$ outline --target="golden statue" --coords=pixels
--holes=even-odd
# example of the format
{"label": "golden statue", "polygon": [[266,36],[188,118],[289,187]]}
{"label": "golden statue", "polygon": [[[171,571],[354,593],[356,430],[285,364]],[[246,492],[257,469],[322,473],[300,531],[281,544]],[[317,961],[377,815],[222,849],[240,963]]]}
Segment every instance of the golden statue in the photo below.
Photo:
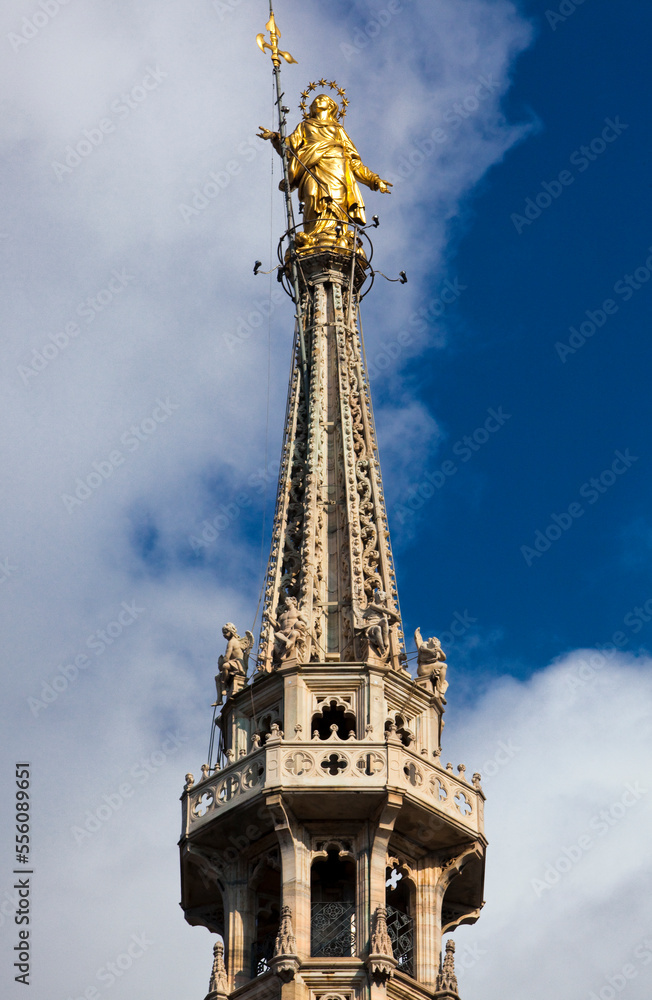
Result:
{"label": "golden statue", "polygon": [[[347,234],[347,226],[365,225],[365,210],[358,182],[382,193],[388,193],[392,183],[382,179],[363,164],[355,146],[337,119],[338,106],[335,100],[325,94],[319,94],[311,103],[309,113],[286,140],[288,154],[288,177],[292,191],[298,189],[299,198],[303,205],[304,232],[297,235],[296,242],[298,250],[334,244],[346,247],[352,246],[352,234]],[[259,138],[270,140],[278,153],[282,155],[281,134],[260,126]]]}

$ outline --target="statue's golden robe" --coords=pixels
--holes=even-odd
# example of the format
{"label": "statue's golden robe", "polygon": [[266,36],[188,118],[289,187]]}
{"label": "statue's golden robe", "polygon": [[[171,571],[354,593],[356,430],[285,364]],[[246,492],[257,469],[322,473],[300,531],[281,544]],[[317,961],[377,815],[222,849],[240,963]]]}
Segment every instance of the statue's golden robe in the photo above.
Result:
{"label": "statue's golden robe", "polygon": [[287,144],[292,152],[289,157],[289,177],[292,189],[298,188],[299,197],[304,206],[303,216],[305,232],[309,234],[332,226],[335,220],[363,225],[365,221],[364,205],[358,184],[359,181],[374,190],[379,190],[380,177],[363,165],[356,148],[342,126],[332,121],[320,121],[310,117],[301,122],[287,140]]}

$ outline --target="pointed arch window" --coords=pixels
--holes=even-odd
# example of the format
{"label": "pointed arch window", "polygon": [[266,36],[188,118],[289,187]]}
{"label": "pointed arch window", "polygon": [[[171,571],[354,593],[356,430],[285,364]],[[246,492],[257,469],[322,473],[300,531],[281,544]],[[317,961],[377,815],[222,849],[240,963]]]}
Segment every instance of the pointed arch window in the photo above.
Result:
{"label": "pointed arch window", "polygon": [[281,888],[280,865],[266,857],[257,867],[251,885],[254,891],[254,931],[251,960],[251,976],[256,977],[270,970],[277,935],[279,930],[281,902]]}
{"label": "pointed arch window", "polygon": [[346,957],[356,955],[355,898],[355,883],[356,873],[354,860],[342,858],[338,849],[329,849],[326,858],[318,859],[313,863],[311,871],[311,956]]}
{"label": "pointed arch window", "polygon": [[387,927],[389,936],[392,943],[393,955],[397,962],[397,970],[413,977],[415,976],[415,959],[414,950],[415,930],[413,914],[413,887],[397,864],[386,869],[386,891]]}

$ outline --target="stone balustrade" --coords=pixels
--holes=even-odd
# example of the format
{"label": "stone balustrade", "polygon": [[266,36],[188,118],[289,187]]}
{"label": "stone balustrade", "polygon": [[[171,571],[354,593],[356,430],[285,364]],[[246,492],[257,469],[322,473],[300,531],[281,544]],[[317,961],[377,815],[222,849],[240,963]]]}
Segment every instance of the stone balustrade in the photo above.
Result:
{"label": "stone balustrade", "polygon": [[298,740],[285,741],[276,736],[246,756],[231,760],[225,768],[211,773],[206,769],[204,778],[196,785],[191,785],[184,793],[184,833],[190,834],[223,813],[264,791],[282,787],[290,792],[300,789],[341,791],[380,790],[386,787],[400,790],[432,811],[476,833],[482,831],[484,797],[476,775],[472,786],[464,776],[465,768],[459,764],[457,777],[449,764],[445,769],[438,761],[431,761],[407,748],[398,740],[390,739],[382,743],[356,739]]}

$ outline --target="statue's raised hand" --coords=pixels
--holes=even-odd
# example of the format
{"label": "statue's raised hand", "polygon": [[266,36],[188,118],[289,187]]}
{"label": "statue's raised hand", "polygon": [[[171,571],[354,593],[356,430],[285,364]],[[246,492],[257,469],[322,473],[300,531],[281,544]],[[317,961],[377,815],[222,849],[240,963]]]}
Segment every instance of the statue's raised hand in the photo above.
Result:
{"label": "statue's raised hand", "polygon": [[391,193],[390,189],[393,185],[393,183],[379,178],[378,190],[382,193]]}

